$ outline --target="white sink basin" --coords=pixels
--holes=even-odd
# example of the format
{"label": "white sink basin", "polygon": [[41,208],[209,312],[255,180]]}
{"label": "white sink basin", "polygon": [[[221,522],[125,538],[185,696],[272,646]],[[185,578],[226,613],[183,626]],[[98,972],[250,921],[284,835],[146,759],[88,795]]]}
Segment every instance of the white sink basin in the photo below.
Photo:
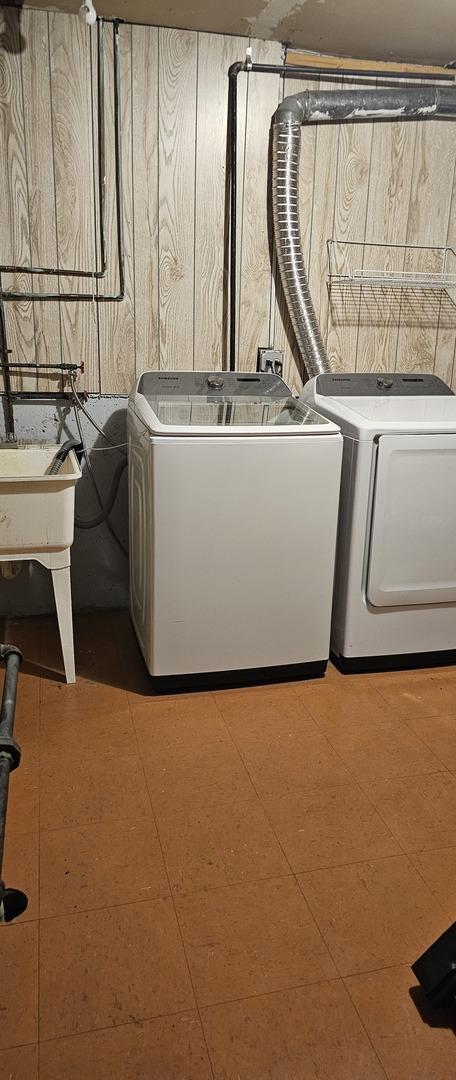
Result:
{"label": "white sink basin", "polygon": [[9,556],[17,557],[31,553],[63,551],[72,545],[74,532],[74,487],[81,473],[74,451],[70,451],[58,474],[50,475],[49,470],[58,449],[56,444],[48,446],[36,445],[0,448],[0,555],[2,559]]}

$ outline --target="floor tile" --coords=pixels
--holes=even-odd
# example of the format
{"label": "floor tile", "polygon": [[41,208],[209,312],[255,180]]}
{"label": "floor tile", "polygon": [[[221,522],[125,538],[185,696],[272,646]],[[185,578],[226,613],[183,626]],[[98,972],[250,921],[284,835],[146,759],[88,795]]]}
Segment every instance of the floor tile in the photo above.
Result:
{"label": "floor tile", "polygon": [[432,774],[379,781],[363,785],[365,792],[405,852],[416,852],[446,846],[456,842],[456,779],[449,773],[444,771]]}
{"label": "floor tile", "polygon": [[0,1075],[3,1080],[38,1080],[38,1044],[31,1044],[33,1045],[20,1046],[0,1051]]}
{"label": "floor tile", "polygon": [[315,871],[299,876],[300,885],[341,974],[346,975],[414,961],[435,938],[446,928],[447,920],[432,894],[406,856],[401,856],[379,860]]}
{"label": "floor tile", "polygon": [[206,1008],[201,1013],[216,1080],[385,1080],[383,1070],[341,981],[333,981]]}
{"label": "floor tile", "polygon": [[298,731],[293,727],[283,734],[267,739],[259,738],[240,749],[256,790],[263,799],[287,791],[299,789],[312,789],[350,783],[354,780],[338,755],[322,733]]}
{"label": "floor tile", "polygon": [[344,729],[338,733],[334,731],[327,737],[352,774],[357,780],[362,781],[435,772],[441,769],[441,762],[406,726],[395,722],[384,722],[364,727],[358,724]]}
{"label": "floor tile", "polygon": [[49,829],[99,823],[103,821],[135,821],[150,816],[151,810],[140,759],[137,754],[118,759],[106,757],[92,758],[87,750],[80,759],[63,757],[46,758],[41,767],[40,819],[41,829]]}
{"label": "floor tile", "polygon": [[63,677],[41,678],[41,715],[50,718],[60,719],[74,717],[76,723],[78,716],[88,711],[112,711],[118,713],[128,708],[128,700],[127,693],[122,687],[92,680],[84,680],[76,670],[77,679],[76,683],[68,685],[63,681]]}
{"label": "floor tile", "polygon": [[287,740],[304,736],[320,736],[320,729],[303,705],[296,699],[285,708],[273,705],[263,711],[262,707],[256,707],[249,710],[247,708],[224,718],[226,726],[241,753],[259,748],[274,744],[276,740]]}
{"label": "floor tile", "polygon": [[161,897],[169,895],[169,887],[153,818],[149,817],[138,822],[114,824],[110,822],[71,829],[59,829],[40,833],[40,867],[41,913],[43,917]]}
{"label": "floor tile", "polygon": [[401,853],[401,849],[388,828],[373,808],[368,799],[356,784],[331,788],[324,788],[311,792],[294,791],[266,800],[265,805],[268,815],[292,868],[296,872],[393,855]]}
{"label": "floor tile", "polygon": [[334,976],[336,971],[314,921],[293,877],[277,879],[223,888],[176,898],[176,908],[198,1004],[203,1005],[303,984]]}
{"label": "floor tile", "polygon": [[27,747],[23,744],[21,762],[18,768],[10,775],[7,814],[7,830],[9,836],[16,836],[36,832],[39,827],[39,780],[40,776],[38,763],[36,760],[28,761]]}
{"label": "floor tile", "polygon": [[43,920],[40,925],[40,1038],[45,1039],[146,1019],[195,1007],[181,940],[171,899],[161,899]]}
{"label": "floor tile", "polygon": [[0,1031],[0,1049],[38,1041],[38,922],[18,922],[3,925],[0,931],[0,1014],[1,1018]]}
{"label": "floor tile", "polygon": [[450,717],[446,716],[422,717],[407,720],[408,727],[424,742],[425,742],[446,768],[456,773],[456,709],[455,715]]}
{"label": "floor tile", "polygon": [[410,856],[411,861],[423,878],[451,920],[456,921],[456,846],[432,851],[421,852]]}
{"label": "floor tile", "polygon": [[259,687],[245,690],[222,691],[214,694],[215,702],[233,734],[241,734],[246,724],[252,725],[255,731],[255,725],[266,725],[268,730],[274,731],[274,723],[298,720],[302,722],[311,718],[305,707],[299,700],[291,687],[280,685],[270,687]]}
{"label": "floor tile", "polygon": [[42,1043],[40,1050],[40,1080],[101,1080],[211,1080],[212,1074],[201,1025],[196,1011],[88,1033]]}
{"label": "floor tile", "polygon": [[390,1080],[450,1080],[456,1076],[456,1050],[454,1009],[450,1012],[432,1010],[426,1001],[409,967],[392,968],[368,974],[354,976],[346,980],[347,987],[357,1010]]}
{"label": "floor tile", "polygon": [[375,688],[331,684],[320,686],[310,682],[298,692],[300,699],[325,733],[337,732],[347,726],[358,724],[367,726],[374,722],[381,722],[392,720],[394,716],[393,711]]}
{"label": "floor tile", "polygon": [[154,810],[159,814],[165,811],[191,809],[219,804],[253,796],[254,792],[247,772],[239,755],[231,742],[224,739],[204,746],[186,745],[184,751],[169,746],[143,758],[144,770]]}
{"label": "floor tile", "polygon": [[195,748],[223,742],[230,744],[231,740],[224,723],[211,695],[201,695],[200,705],[193,699],[189,701],[171,700],[160,702],[150,702],[140,705],[133,706],[131,712],[141,754],[145,756],[154,754],[158,750],[170,748],[178,752],[184,752],[188,746]]}
{"label": "floor tile", "polygon": [[44,711],[41,721],[41,759],[43,763],[47,758],[54,762],[61,756],[82,760],[111,756],[120,759],[127,755],[137,752],[136,738],[129,709],[126,705],[120,712],[92,708],[82,709],[77,717],[47,717]]}
{"label": "floor tile", "polygon": [[257,708],[262,703],[266,713],[268,708],[279,705],[283,707],[288,703],[293,703],[297,697],[289,683],[276,682],[268,684],[247,686],[213,691],[213,696],[220,710],[227,715],[234,715],[241,709],[249,710],[250,706]]}
{"label": "floor tile", "polygon": [[22,705],[17,704],[14,721],[13,736],[19,744],[22,752],[21,763],[25,763],[32,764],[38,761],[40,750],[40,733],[39,702],[35,705],[23,704]]}
{"label": "floor tile", "polygon": [[172,889],[176,893],[184,893],[243,882],[290,874],[290,868],[258,799],[253,798],[196,809],[164,813],[158,816],[157,823]]}
{"label": "floor tile", "polygon": [[393,707],[400,717],[405,719],[438,715],[456,715],[456,680],[453,674],[446,672],[442,675],[437,675],[429,673],[411,676],[406,672],[401,680],[381,686],[380,692],[385,701]]}
{"label": "floor tile", "polygon": [[4,854],[2,870],[2,877],[7,886],[11,888],[16,888],[24,892],[28,899],[28,905],[26,910],[21,916],[21,923],[39,918],[39,832],[15,834],[9,830],[9,814],[7,819]]}

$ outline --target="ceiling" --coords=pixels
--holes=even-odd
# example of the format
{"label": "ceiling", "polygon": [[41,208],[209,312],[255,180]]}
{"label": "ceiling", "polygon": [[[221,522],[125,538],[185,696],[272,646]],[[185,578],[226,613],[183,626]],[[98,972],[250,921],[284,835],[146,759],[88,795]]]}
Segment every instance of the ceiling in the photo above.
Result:
{"label": "ceiling", "polygon": [[[444,64],[456,58],[456,0],[226,0],[222,3],[212,0],[94,0],[99,14],[120,16],[128,21],[258,37],[280,41],[309,50],[355,57],[402,60]],[[83,0],[32,0],[30,6],[52,8],[75,12]]]}

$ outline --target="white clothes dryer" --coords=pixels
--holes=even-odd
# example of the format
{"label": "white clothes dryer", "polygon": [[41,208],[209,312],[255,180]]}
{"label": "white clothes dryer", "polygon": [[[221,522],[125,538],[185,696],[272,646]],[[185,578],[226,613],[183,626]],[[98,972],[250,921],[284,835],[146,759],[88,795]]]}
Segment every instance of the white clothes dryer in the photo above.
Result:
{"label": "white clothes dryer", "polygon": [[340,426],[344,441],[339,524],[331,639],[332,656],[343,671],[405,667],[456,662],[456,398],[450,388],[434,375],[408,374],[342,373],[320,375],[308,382],[300,399]]}

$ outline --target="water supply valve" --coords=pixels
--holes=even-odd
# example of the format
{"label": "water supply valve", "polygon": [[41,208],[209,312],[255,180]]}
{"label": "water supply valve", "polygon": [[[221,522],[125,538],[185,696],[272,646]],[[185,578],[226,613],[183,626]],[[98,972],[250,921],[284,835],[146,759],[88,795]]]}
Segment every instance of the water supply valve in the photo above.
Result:
{"label": "water supply valve", "polygon": [[271,373],[281,377],[283,370],[283,351],[269,347],[259,347],[257,355],[257,372]]}

